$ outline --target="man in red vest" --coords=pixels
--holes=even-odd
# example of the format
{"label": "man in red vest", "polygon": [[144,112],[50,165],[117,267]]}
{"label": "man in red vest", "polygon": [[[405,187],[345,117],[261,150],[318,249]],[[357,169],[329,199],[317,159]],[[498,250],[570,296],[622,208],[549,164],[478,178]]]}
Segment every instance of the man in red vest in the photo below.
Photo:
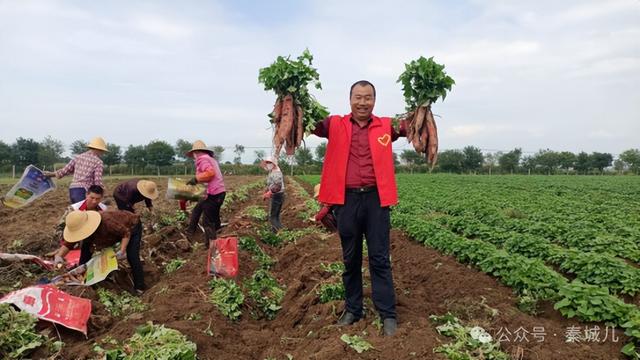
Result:
{"label": "man in red vest", "polygon": [[405,133],[403,122],[399,133],[394,129],[390,118],[381,118],[372,114],[376,97],[375,87],[370,82],[362,80],[353,84],[350,91],[351,113],[345,116],[333,115],[318,123],[313,133],[328,140],[321,179],[321,184],[318,200],[323,203],[335,205],[338,229],[341,240],[344,265],[343,281],[346,291],[345,310],[338,322],[339,325],[351,325],[363,317],[362,264],[363,234],[367,242],[373,302],[383,321],[383,331],[386,336],[394,335],[397,327],[395,297],[389,252],[390,234],[390,206],[397,204],[397,191],[395,179],[392,142]]}

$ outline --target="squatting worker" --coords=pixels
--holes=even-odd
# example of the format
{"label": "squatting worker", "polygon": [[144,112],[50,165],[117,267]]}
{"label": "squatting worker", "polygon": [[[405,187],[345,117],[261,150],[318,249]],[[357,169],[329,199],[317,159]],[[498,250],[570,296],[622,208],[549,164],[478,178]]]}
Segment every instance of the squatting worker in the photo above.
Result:
{"label": "squatting worker", "polygon": [[277,233],[283,226],[280,220],[280,215],[285,196],[284,189],[284,181],[282,172],[273,158],[268,157],[261,161],[260,165],[268,174],[266,182],[266,188],[263,194],[263,199],[270,199],[269,221],[273,232]]}
{"label": "squatting worker", "polygon": [[68,253],[70,249],[75,247],[72,245],[80,245],[77,243],[72,244],[71,248],[68,248],[64,240],[63,233],[66,224],[65,222],[68,214],[74,211],[86,211],[90,210],[99,211],[103,211],[107,210],[107,206],[102,202],[104,191],[102,187],[95,185],[93,185],[88,188],[86,198],[85,200],[76,203],[69,206],[58,222],[55,228],[54,237],[55,241],[59,241],[61,245],[59,249],[49,254],[54,256],[54,262],[56,265],[64,263],[64,256]]}
{"label": "squatting worker", "polygon": [[351,85],[350,98],[351,113],[343,116],[332,115],[317,124],[313,134],[329,139],[321,176],[321,184],[318,199],[322,203],[335,205],[338,230],[341,240],[344,265],[343,282],[346,290],[345,310],[338,321],[338,325],[350,325],[363,317],[363,297],[361,269],[363,234],[367,242],[373,302],[383,322],[384,335],[393,335],[397,328],[395,297],[390,258],[390,206],[397,204],[397,195],[392,148],[392,142],[405,133],[403,121],[399,132],[394,129],[390,118],[379,117],[372,114],[376,98],[375,88],[370,82],[362,80]]}
{"label": "squatting worker", "polygon": [[127,211],[117,210],[109,210],[100,213],[96,211],[73,211],[67,217],[64,231],[65,247],[71,247],[71,243],[82,241],[81,247],[80,266],[86,263],[91,259],[93,251],[100,250],[120,242],[120,248],[115,255],[117,259],[122,260],[126,257],[131,267],[133,278],[135,294],[142,294],[145,288],[143,270],[139,255],[141,243],[133,241],[132,232],[140,223],[139,215]]}
{"label": "squatting worker", "polygon": [[103,162],[101,157],[104,153],[108,152],[105,141],[100,137],[96,137],[87,144],[88,151],[78,155],[73,159],[63,168],[55,172],[45,171],[44,176],[51,177],[61,178],[69,174],[73,174],[73,179],[69,187],[69,192],[70,202],[73,204],[85,199],[86,191],[90,186],[95,185],[104,188],[103,179]]}
{"label": "squatting worker", "polygon": [[156,183],[152,181],[146,180],[131,179],[117,185],[114,191],[113,196],[119,210],[125,210],[131,212],[135,212],[133,207],[136,203],[144,201],[148,211],[153,212],[153,205],[152,201],[158,198],[159,194]]}
{"label": "squatting worker", "polygon": [[194,208],[191,215],[189,226],[186,231],[189,238],[193,237],[201,215],[204,214],[205,244],[208,248],[210,245],[210,241],[216,239],[217,232],[221,227],[220,214],[220,210],[225,198],[226,192],[223,177],[218,163],[213,156],[213,151],[209,150],[203,141],[198,140],[193,143],[192,149],[186,153],[186,156],[194,158],[196,169],[196,176],[186,183],[192,185],[199,183],[207,183],[207,190],[204,199],[200,200]]}

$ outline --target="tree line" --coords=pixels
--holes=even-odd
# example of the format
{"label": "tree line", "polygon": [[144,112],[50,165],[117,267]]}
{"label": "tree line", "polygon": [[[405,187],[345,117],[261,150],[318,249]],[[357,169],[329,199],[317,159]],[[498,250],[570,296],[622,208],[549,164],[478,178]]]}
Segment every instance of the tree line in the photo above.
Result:
{"label": "tree line", "polygon": [[[518,148],[505,152],[483,153],[477,146],[467,146],[461,149],[439,151],[437,167],[433,171],[455,173],[519,173],[552,174],[574,173],[579,174],[602,174],[607,168],[617,172],[628,172],[640,175],[640,149],[626,149],[616,158],[610,153],[595,152],[589,153],[584,152],[574,153],[566,151],[540,150],[532,155],[524,155],[522,149]],[[125,164],[132,167],[142,168],[150,166],[161,167],[181,164],[190,166],[194,160],[185,157],[185,153],[191,149],[191,142],[180,138],[174,145],[162,140],[154,140],[145,145],[130,145],[125,148],[112,143],[107,143],[108,151],[102,158],[105,165],[109,166]],[[40,141],[29,138],[18,137],[11,145],[0,140],[0,165],[15,165],[21,167],[32,164],[51,169],[55,164],[67,163],[71,158],[63,156],[66,146],[60,141],[49,136]],[[297,166],[308,167],[310,172],[321,169],[326,149],[326,141],[313,149],[302,147],[298,149],[291,161]],[[394,153],[395,164],[400,171],[419,172],[427,171],[425,157],[412,150],[403,150],[399,155]],[[240,165],[246,149],[243,145],[237,144],[230,150],[233,154],[229,157],[225,155],[226,148],[222,146],[211,147],[216,158],[223,164]],[[76,140],[68,147],[72,156],[86,151],[86,141]],[[265,150],[254,150],[254,164],[258,164],[266,155]]]}

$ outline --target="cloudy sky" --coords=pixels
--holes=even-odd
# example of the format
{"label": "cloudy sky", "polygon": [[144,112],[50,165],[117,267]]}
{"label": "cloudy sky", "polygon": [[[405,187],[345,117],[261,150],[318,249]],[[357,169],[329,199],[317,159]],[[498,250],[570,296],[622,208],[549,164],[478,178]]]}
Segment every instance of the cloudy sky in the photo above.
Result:
{"label": "cloudy sky", "polygon": [[[258,69],[268,65],[279,55],[298,55],[307,47],[314,55],[324,89],[314,95],[334,113],[349,113],[348,90],[352,82],[365,78],[377,85],[376,114],[392,115],[403,111],[404,103],[397,79],[406,62],[423,55],[444,64],[457,84],[445,101],[434,105],[443,150],[475,145],[487,151],[521,148],[532,153],[542,148],[575,151],[606,151],[616,154],[628,148],[640,148],[640,0],[528,1],[466,0],[444,1],[347,1],[343,0],[291,1],[224,0],[196,1],[64,1],[0,0],[0,140],[11,143],[21,135],[39,140],[49,135],[68,144],[77,139],[87,139],[99,135],[118,145],[144,144],[151,140],[202,139],[210,145],[245,145],[249,159],[256,147],[270,147],[271,131],[266,117],[276,97],[257,84]],[[396,143],[396,150],[411,148],[403,138]],[[315,147],[320,140],[312,136],[306,142]]]}

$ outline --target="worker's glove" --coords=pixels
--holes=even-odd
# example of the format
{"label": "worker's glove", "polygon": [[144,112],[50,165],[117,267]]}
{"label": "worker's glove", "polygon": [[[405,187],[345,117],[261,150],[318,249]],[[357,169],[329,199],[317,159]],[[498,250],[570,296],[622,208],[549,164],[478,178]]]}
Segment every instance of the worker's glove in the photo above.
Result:
{"label": "worker's glove", "polygon": [[116,253],[116,259],[118,260],[122,260],[126,259],[126,252],[125,252],[121,250]]}
{"label": "worker's glove", "polygon": [[63,257],[59,255],[55,255],[54,258],[54,265],[57,267],[59,267],[64,264],[65,261]]}
{"label": "worker's glove", "polygon": [[190,185],[196,185],[198,182],[196,177],[195,177],[191,179],[185,184]]}
{"label": "worker's glove", "polygon": [[271,191],[266,191],[262,196],[263,200],[265,200],[271,198],[272,194]]}

